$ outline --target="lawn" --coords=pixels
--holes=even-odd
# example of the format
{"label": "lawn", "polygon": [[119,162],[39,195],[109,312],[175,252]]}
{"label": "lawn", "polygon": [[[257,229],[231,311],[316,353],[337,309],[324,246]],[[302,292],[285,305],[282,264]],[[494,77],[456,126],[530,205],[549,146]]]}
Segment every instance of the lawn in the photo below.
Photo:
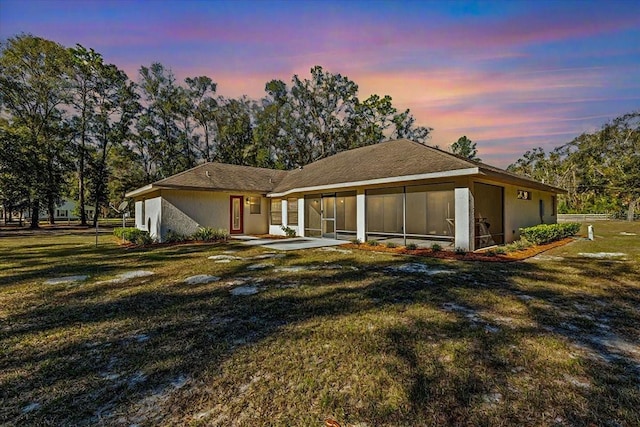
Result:
{"label": "lawn", "polygon": [[[640,223],[598,222],[595,242],[581,239],[523,262],[497,263],[451,261],[354,250],[309,250],[278,254],[236,243],[209,245],[192,244],[136,249],[121,248],[114,237],[101,235],[96,249],[93,234],[70,230],[30,234],[13,231],[0,234],[0,425],[240,425],[323,426],[327,417],[347,426],[481,425],[640,426]],[[50,283],[46,280],[72,276],[89,276],[74,282]],[[118,275],[138,271],[129,278]]]}

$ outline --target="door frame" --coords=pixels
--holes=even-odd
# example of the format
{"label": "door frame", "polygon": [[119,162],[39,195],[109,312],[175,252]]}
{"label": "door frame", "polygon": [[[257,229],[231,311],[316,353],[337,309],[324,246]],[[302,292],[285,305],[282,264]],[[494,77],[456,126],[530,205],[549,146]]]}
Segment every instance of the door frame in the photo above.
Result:
{"label": "door frame", "polygon": [[[234,195],[230,195],[230,225],[229,229],[230,234],[244,234],[244,196]],[[235,199],[239,200],[240,212],[240,225],[239,229],[234,229],[233,224],[234,226],[234,201]]]}
{"label": "door frame", "polygon": [[[327,194],[322,194],[320,198],[321,200],[321,237],[326,238],[337,239],[336,224],[336,193],[329,193]],[[332,207],[331,217],[325,216],[326,210],[326,199],[332,199],[333,209]],[[327,224],[330,220],[333,225],[333,232],[326,232]],[[330,237],[331,234],[334,237]]]}

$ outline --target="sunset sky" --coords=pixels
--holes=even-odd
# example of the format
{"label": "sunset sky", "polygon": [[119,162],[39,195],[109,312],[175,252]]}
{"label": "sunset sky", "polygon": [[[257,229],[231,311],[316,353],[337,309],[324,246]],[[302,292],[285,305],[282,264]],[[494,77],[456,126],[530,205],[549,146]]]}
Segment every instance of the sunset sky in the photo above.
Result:
{"label": "sunset sky", "polygon": [[505,167],[533,147],[553,148],[624,113],[640,109],[640,1],[502,1],[488,2],[424,1],[175,1],[0,1],[0,37],[4,39],[25,32],[72,46],[78,43],[102,53],[106,61],[117,65],[136,81],[138,67],[158,61],[171,68],[180,81],[186,76],[207,75],[218,83],[218,94],[231,97],[245,94],[256,99],[264,95],[264,84],[275,77],[289,83],[293,74],[308,78],[311,66],[320,65],[330,72],[344,74],[359,84],[361,100],[373,93],[391,95],[397,108],[410,108],[419,124],[435,128],[430,142],[445,148],[463,134],[478,143],[479,155],[485,162]]}

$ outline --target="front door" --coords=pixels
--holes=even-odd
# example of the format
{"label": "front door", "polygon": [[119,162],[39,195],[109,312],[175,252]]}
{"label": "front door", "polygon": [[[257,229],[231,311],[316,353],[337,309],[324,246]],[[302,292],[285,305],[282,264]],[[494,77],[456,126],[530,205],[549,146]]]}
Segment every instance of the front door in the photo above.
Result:
{"label": "front door", "polygon": [[243,234],[243,196],[230,196],[230,234]]}

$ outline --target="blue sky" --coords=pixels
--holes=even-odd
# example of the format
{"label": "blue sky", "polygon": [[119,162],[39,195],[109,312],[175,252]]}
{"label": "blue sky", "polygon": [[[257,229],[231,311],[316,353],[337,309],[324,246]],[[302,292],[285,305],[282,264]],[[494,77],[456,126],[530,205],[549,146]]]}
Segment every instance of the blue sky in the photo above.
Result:
{"label": "blue sky", "polygon": [[136,81],[138,67],[158,61],[171,68],[179,79],[205,74],[217,82],[219,95],[262,97],[265,82],[277,77],[288,83],[294,73],[306,78],[313,64],[347,76],[359,84],[361,98],[373,93],[390,95],[398,108],[410,108],[420,124],[433,127],[432,143],[445,147],[464,134],[477,143],[482,160],[505,167],[527,150],[540,146],[551,149],[624,113],[640,109],[640,1],[497,1],[475,2],[440,1],[400,2],[370,1],[229,1],[18,1],[0,0],[0,37],[5,38],[21,33],[29,33],[72,46],[78,43],[102,53],[106,60],[122,68]]}

